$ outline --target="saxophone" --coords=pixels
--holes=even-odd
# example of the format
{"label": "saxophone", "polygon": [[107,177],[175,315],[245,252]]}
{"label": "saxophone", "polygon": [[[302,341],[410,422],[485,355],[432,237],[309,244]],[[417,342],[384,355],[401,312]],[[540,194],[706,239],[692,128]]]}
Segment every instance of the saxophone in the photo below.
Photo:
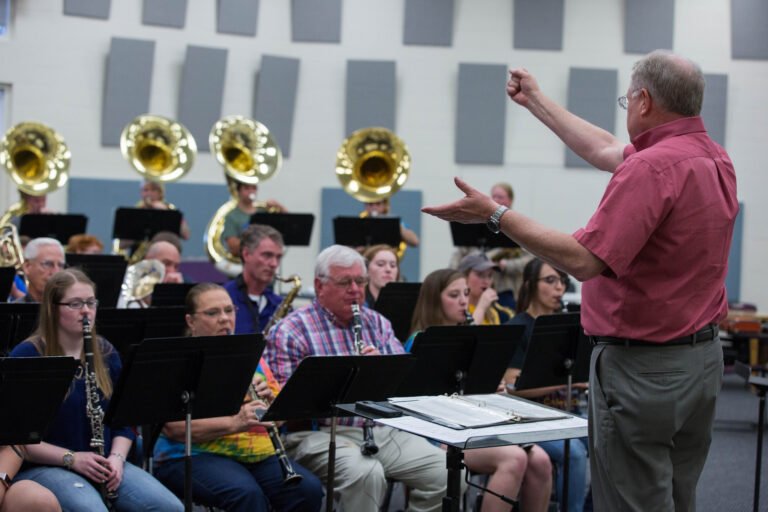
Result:
{"label": "saxophone", "polygon": [[286,296],[277,308],[262,332],[265,337],[273,326],[289,313],[291,310],[292,302],[294,301],[300,290],[302,285],[301,278],[297,275],[293,275],[287,278],[282,278],[276,275],[276,279],[282,282],[293,282],[293,287]]}
{"label": "saxophone", "polygon": [[[364,456],[369,456],[377,454],[379,449],[375,442],[373,430],[374,422],[369,419],[365,419],[363,427],[363,433],[364,441],[360,448],[361,452]],[[353,317],[353,332],[355,349],[358,355],[362,355],[362,351],[365,346],[362,336],[362,324],[360,310],[360,306],[354,302],[351,306]]]}
{"label": "saxophone", "polygon": [[[100,404],[100,399],[96,377],[94,364],[93,341],[91,326],[88,318],[85,314],[82,318],[82,325],[85,362],[84,372],[86,403],[86,413],[90,421],[91,433],[90,447],[100,456],[104,457],[104,427],[103,422],[104,412]],[[112,510],[112,503],[117,497],[117,491],[108,491],[105,483],[100,483],[97,487],[102,499],[108,509]]]}

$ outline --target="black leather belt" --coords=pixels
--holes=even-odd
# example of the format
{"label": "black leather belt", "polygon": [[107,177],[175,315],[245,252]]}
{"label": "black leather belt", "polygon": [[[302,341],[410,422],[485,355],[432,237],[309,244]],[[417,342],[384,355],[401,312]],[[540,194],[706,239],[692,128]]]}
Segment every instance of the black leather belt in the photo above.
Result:
{"label": "black leather belt", "polygon": [[663,342],[653,342],[649,341],[625,338],[596,336],[591,336],[590,339],[593,345],[603,344],[610,345],[639,346],[643,346],[647,347],[651,346],[662,347],[686,345],[693,345],[710,341],[716,338],[719,332],[718,326],[714,324],[709,324],[693,334]]}

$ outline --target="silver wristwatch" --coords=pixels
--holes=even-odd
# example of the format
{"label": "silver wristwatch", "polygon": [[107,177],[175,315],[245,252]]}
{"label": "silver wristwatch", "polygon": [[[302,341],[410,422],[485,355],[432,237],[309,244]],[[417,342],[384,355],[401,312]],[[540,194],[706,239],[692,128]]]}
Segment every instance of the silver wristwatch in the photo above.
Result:
{"label": "silver wristwatch", "polygon": [[507,206],[500,205],[486,222],[486,226],[492,233],[497,234],[501,231],[500,223],[501,216],[510,209]]}

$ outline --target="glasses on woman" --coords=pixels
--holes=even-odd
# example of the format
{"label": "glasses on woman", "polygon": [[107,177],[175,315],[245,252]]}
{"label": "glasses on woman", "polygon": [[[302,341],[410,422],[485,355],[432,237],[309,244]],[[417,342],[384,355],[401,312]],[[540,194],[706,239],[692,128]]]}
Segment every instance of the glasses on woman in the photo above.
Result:
{"label": "glasses on woman", "polygon": [[543,281],[550,285],[554,285],[558,283],[562,284],[565,287],[567,287],[569,281],[567,277],[551,275],[545,277],[539,278],[539,281]]}
{"label": "glasses on woman", "polygon": [[237,310],[237,307],[233,305],[222,308],[214,308],[208,309],[201,311],[196,312],[195,314],[201,314],[211,319],[216,318],[223,314],[227,316],[231,316],[235,314]]}
{"label": "glasses on woman", "polygon": [[99,303],[98,299],[81,300],[77,299],[69,302],[63,302],[57,303],[58,305],[65,306],[72,310],[80,310],[87,306],[89,309],[93,310],[97,308]]}

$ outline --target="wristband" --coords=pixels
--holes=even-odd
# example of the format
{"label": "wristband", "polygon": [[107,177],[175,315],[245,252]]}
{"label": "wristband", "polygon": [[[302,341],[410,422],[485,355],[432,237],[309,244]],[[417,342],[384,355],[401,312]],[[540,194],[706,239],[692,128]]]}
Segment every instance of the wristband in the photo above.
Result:
{"label": "wristband", "polygon": [[120,453],[116,452],[112,452],[110,455],[118,458],[124,463],[126,462],[125,457]]}

